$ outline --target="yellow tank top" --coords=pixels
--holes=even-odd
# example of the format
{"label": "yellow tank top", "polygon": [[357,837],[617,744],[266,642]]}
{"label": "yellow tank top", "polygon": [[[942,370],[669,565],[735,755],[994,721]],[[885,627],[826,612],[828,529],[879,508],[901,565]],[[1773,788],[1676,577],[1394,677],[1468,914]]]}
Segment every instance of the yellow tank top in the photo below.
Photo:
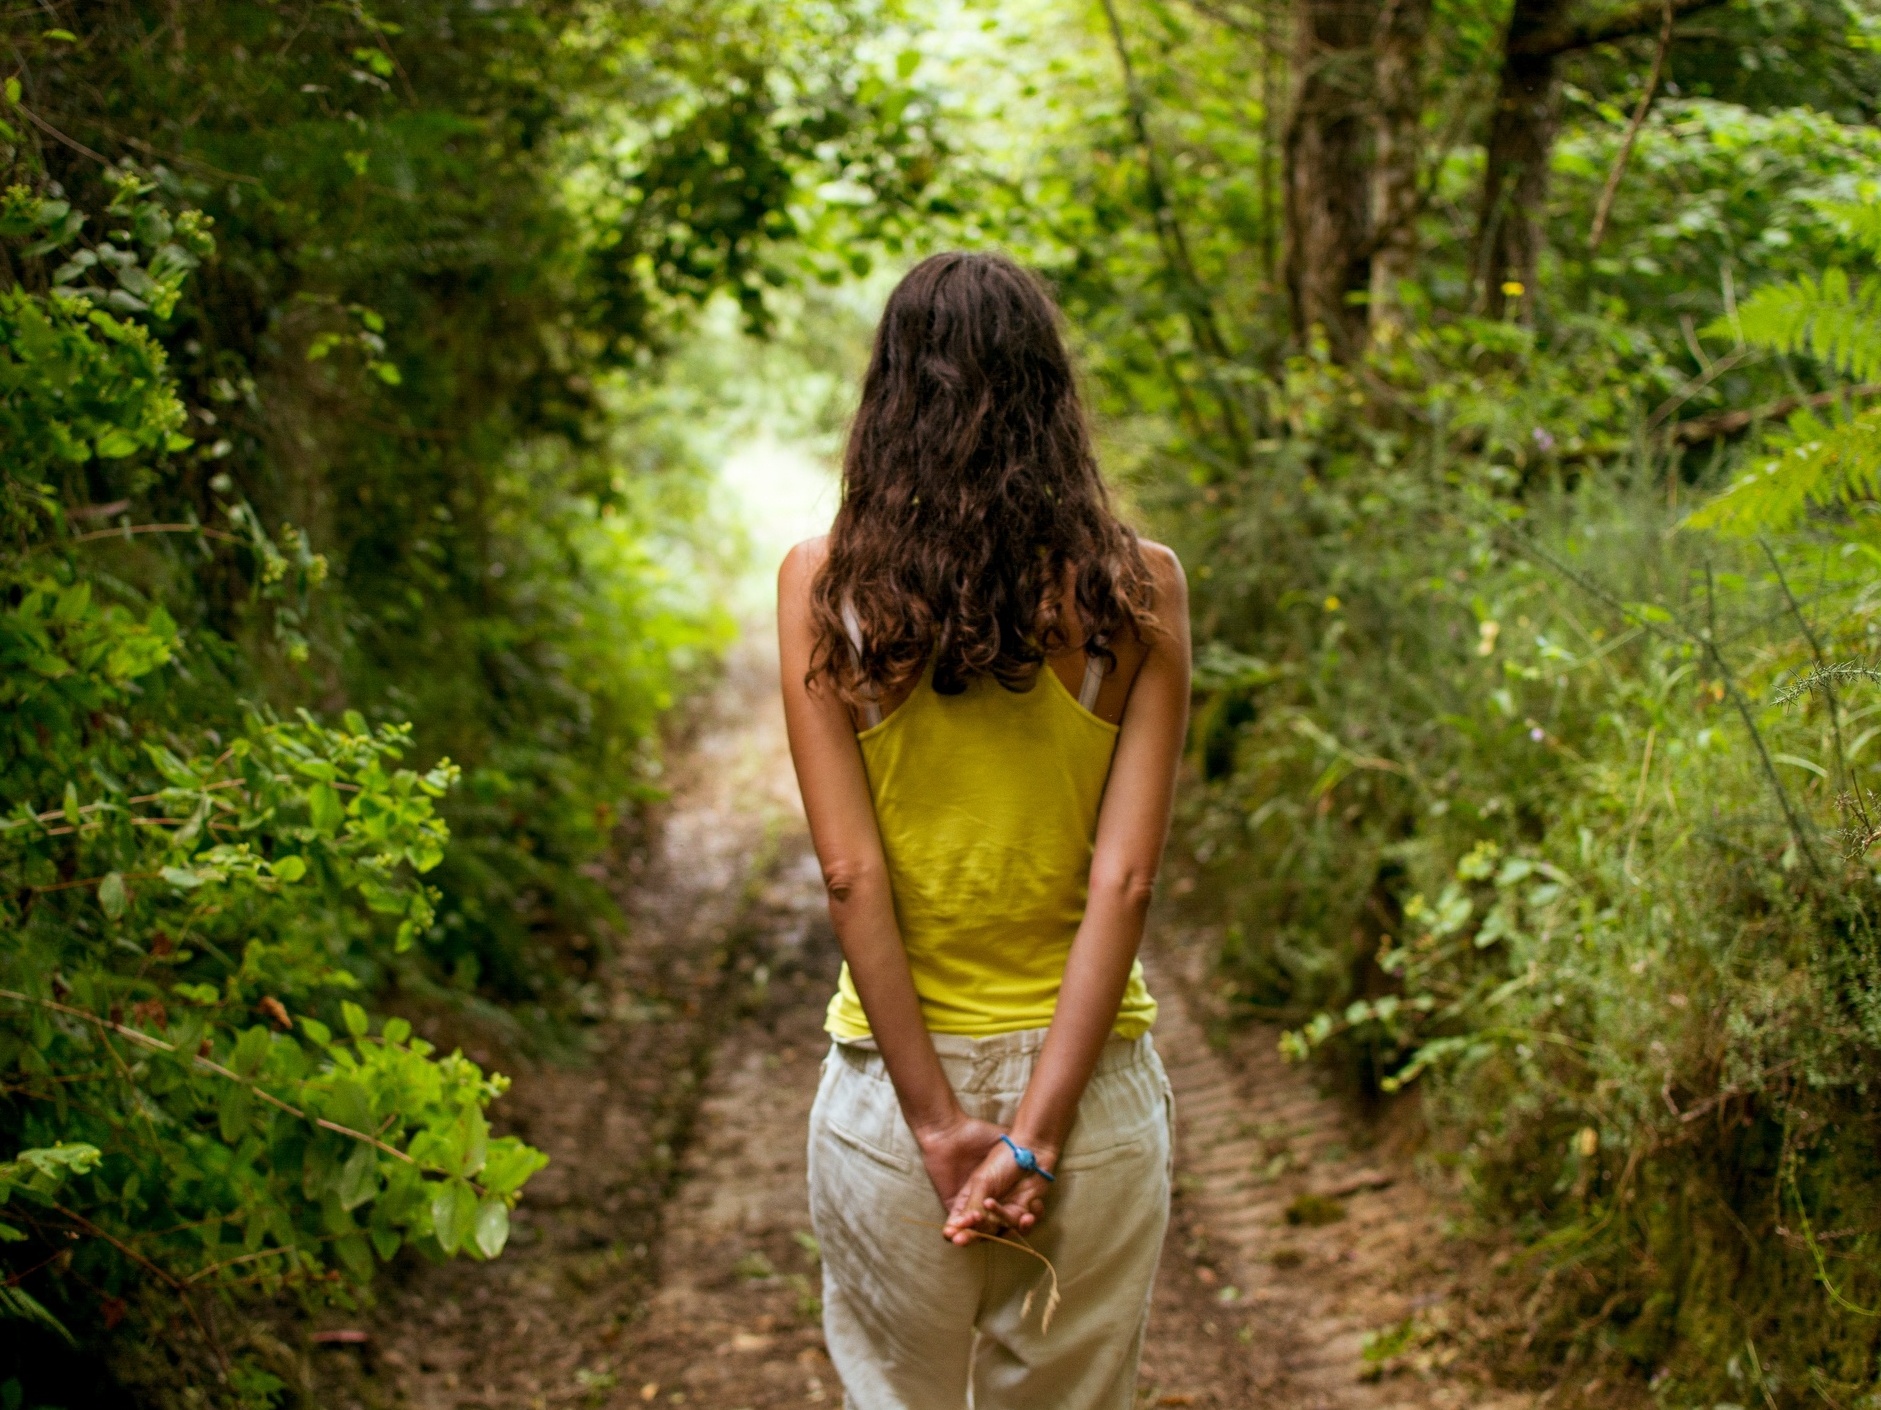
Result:
{"label": "yellow tank top", "polygon": [[[927,679],[884,720],[859,734],[904,945],[929,1032],[981,1037],[1050,1025],[1071,945],[1084,913],[1098,812],[1119,730],[1080,705],[1050,668],[1043,668],[1033,688],[1015,693],[984,677],[955,697],[937,694]],[[867,1020],[845,963],[824,1026],[839,1041],[869,1037]],[[1114,1029],[1118,1037],[1135,1038],[1151,1028],[1157,1006],[1145,987],[1140,962],[1133,967]]]}

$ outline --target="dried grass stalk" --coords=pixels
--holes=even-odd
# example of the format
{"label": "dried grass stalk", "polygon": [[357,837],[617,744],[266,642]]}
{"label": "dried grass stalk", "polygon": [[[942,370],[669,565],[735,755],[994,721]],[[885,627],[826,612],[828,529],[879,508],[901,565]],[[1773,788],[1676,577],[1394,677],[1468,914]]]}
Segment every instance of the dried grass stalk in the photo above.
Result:
{"label": "dried grass stalk", "polygon": [[[1040,1261],[1046,1270],[1046,1278],[1029,1290],[1022,1304],[1021,1314],[1022,1320],[1030,1314],[1040,1288],[1049,1286],[1042,1313],[1040,1327],[1041,1334],[1048,1334],[1052,1319],[1061,1302],[1058,1274],[1050,1259],[1026,1242],[1016,1232],[1011,1238],[971,1228],[968,1232],[972,1238],[982,1239],[1016,1249]],[[902,1221],[929,1228],[944,1229],[944,1225],[922,1220],[905,1219]]]}

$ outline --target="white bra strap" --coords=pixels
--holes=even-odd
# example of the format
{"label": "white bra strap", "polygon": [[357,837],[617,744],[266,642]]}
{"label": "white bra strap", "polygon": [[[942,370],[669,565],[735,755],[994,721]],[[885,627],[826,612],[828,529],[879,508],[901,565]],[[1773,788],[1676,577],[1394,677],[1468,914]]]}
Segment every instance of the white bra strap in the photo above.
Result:
{"label": "white bra strap", "polygon": [[1088,712],[1094,713],[1103,682],[1107,672],[1107,664],[1101,656],[1087,656],[1084,673],[1078,697],[1078,704]]}
{"label": "white bra strap", "polygon": [[[852,604],[846,600],[842,604],[841,615],[844,628],[853,649],[859,660],[863,645],[859,621]],[[871,728],[881,723],[884,717],[879,703],[872,698],[867,698],[862,707],[866,726]]]}

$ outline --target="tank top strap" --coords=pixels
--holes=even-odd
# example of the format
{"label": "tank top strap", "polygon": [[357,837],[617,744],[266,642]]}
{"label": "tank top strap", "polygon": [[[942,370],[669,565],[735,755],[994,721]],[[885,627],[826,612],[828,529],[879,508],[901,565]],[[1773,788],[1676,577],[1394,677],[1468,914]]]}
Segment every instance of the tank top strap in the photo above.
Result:
{"label": "tank top strap", "polygon": [[[863,645],[858,617],[851,602],[845,598],[841,610],[842,623],[851,645],[859,660]],[[868,728],[881,724],[884,717],[880,705],[871,692],[862,703],[862,712]]]}
{"label": "tank top strap", "polygon": [[1107,665],[1102,657],[1087,655],[1083,677],[1077,699],[1080,706],[1088,712],[1094,713],[1103,682],[1107,674]]}

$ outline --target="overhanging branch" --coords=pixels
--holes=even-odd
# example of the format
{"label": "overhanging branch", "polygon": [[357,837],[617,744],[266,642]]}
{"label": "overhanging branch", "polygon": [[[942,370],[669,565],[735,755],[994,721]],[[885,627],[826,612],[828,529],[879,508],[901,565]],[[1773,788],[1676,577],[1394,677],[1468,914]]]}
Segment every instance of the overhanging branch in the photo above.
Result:
{"label": "overhanging branch", "polygon": [[[1558,55],[1652,32],[1663,20],[1667,7],[1658,0],[1643,0],[1622,10],[1576,22],[1539,30],[1511,40],[1507,53],[1527,57],[1545,57]],[[1675,18],[1720,5],[1724,0],[1672,0],[1670,8]]]}

